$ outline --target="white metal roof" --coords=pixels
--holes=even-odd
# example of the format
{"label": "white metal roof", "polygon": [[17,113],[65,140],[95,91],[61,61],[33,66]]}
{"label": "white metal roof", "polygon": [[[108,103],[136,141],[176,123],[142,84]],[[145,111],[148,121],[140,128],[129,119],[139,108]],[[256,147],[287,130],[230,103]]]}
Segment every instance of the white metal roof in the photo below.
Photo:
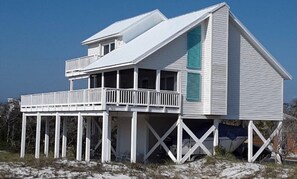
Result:
{"label": "white metal roof", "polygon": [[[208,15],[220,8],[227,5],[226,3],[222,3],[194,12],[163,21],[149,30],[140,35],[122,47],[114,50],[88,66],[82,71],[89,72],[128,65],[133,65],[144,59],[146,57],[162,47],[177,37],[198,24],[208,17]],[[257,40],[244,26],[230,11],[230,16],[239,26],[241,28],[242,32],[246,34],[250,41],[259,51],[276,71],[286,80],[292,79],[291,75],[287,72],[267,50]],[[154,11],[136,17],[134,18],[140,19]]]}
{"label": "white metal roof", "polygon": [[128,43],[124,46],[113,51],[104,56],[97,61],[91,64],[83,70],[87,72],[90,71],[94,71],[99,68],[104,69],[116,66],[128,65],[135,64],[146,57],[172,40],[183,33],[199,23],[210,13],[225,5],[225,3],[221,3],[201,10],[166,20],[160,23],[149,30],[140,35]]}
{"label": "white metal roof", "polygon": [[112,24],[99,32],[83,41],[82,44],[86,44],[95,42],[102,39],[102,38],[106,38],[110,37],[117,36],[121,35],[121,32],[130,27],[134,24],[148,16],[154,13],[159,13],[163,16],[158,10],[154,10],[131,18],[118,21]]}

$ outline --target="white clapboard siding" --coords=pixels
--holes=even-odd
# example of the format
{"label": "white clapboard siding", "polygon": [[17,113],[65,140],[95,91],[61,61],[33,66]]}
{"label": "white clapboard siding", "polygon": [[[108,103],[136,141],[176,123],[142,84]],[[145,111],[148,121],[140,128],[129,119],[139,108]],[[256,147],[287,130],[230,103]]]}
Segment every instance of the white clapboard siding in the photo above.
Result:
{"label": "white clapboard siding", "polygon": [[228,56],[228,35],[229,9],[227,6],[223,6],[215,12],[213,13],[212,18],[212,42],[211,51],[212,49],[211,60],[212,64],[211,65],[211,108],[210,115],[227,115],[227,81],[228,75],[227,77],[228,70],[227,72]]}
{"label": "white clapboard siding", "polygon": [[101,46],[98,41],[97,43],[95,43],[88,45],[88,56],[97,55],[101,55]]}
{"label": "white clapboard siding", "polygon": [[191,115],[203,115],[203,102],[189,102],[186,100],[187,70],[187,34],[184,34],[174,40],[139,63],[137,67],[142,68],[155,69],[181,71],[181,92],[183,96],[182,112],[184,116]]}
{"label": "white clapboard siding", "polygon": [[212,30],[212,18],[208,18],[204,23],[204,24],[201,29],[202,35],[202,94],[201,98],[203,102],[203,113],[206,114],[210,114],[211,110],[211,54],[212,40],[211,42]]}
{"label": "white clapboard siding", "polygon": [[243,120],[245,119],[278,120],[282,120],[283,86],[283,79],[265,59],[261,55],[241,33],[232,20],[230,20],[229,33],[229,65],[228,106],[228,116],[225,118],[232,119],[239,119]]}

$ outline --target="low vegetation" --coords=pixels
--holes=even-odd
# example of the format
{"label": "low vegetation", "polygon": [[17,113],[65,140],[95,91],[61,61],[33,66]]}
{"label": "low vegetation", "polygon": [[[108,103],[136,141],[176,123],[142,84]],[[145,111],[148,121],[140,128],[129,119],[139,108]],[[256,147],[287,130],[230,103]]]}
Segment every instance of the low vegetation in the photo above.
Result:
{"label": "low vegetation", "polygon": [[[12,178],[35,177],[40,178],[67,177],[84,178],[88,177],[101,178],[114,176],[123,177],[123,176],[135,178],[201,178],[206,177],[221,178],[219,177],[228,178],[232,177],[237,178],[251,178],[255,177],[260,178],[294,178],[297,173],[297,165],[278,165],[274,163],[253,164],[240,161],[241,160],[233,160],[231,161],[226,158],[230,154],[224,155],[224,153],[214,157],[206,156],[195,161],[186,163],[181,165],[175,165],[174,163],[166,162],[162,164],[149,163],[147,164],[137,163],[133,164],[129,163],[116,163],[102,164],[98,161],[92,161],[88,163],[84,162],[79,162],[71,160],[56,160],[51,157],[47,158],[43,157],[39,159],[35,159],[33,155],[27,155],[24,159],[20,159],[18,153],[13,153],[2,151],[0,153],[0,178]],[[219,148],[217,152],[221,152]]]}

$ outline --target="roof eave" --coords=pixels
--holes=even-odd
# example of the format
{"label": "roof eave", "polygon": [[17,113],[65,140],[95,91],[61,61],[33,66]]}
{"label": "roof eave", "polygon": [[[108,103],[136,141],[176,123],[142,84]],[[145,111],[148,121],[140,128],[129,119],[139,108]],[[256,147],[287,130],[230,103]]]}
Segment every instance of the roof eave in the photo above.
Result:
{"label": "roof eave", "polygon": [[134,63],[130,62],[126,63],[117,64],[113,65],[103,66],[99,68],[94,68],[83,70],[81,71],[85,73],[90,73],[98,71],[102,71],[110,69],[123,67],[128,66],[135,65]]}
{"label": "roof eave", "polygon": [[239,19],[237,19],[235,15],[230,11],[230,16],[242,30],[246,35],[246,36],[250,42],[254,45],[269,62],[281,76],[282,76],[284,80],[291,80],[292,78],[292,77],[285,69],[268,51],[255,37],[251,34],[247,28],[243,25]]}
{"label": "roof eave", "polygon": [[123,35],[120,33],[114,33],[116,34],[107,35],[109,36],[104,36],[104,37],[91,40],[86,40],[80,43],[83,45],[87,45],[98,42],[99,41],[105,40],[111,38],[119,37]]}

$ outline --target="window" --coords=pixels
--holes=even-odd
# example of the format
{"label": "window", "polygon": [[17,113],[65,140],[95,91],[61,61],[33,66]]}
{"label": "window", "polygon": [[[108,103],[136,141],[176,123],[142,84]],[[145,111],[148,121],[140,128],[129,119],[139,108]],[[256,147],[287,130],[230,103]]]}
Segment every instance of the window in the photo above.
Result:
{"label": "window", "polygon": [[187,64],[188,68],[195,69],[200,69],[201,67],[201,27],[199,26],[195,28],[187,33],[187,42],[188,54],[187,58],[188,62]]}
{"label": "window", "polygon": [[192,73],[188,72],[187,79],[187,96],[186,94],[187,101],[191,101],[196,102],[200,101],[200,84],[201,78],[199,73]]}
{"label": "window", "polygon": [[109,53],[110,52],[115,49],[115,44],[113,41],[112,43],[104,44],[103,47],[103,55],[105,55]]}
{"label": "window", "polygon": [[187,68],[191,70],[192,71],[187,73],[187,93],[186,97],[187,101],[198,102],[201,100],[200,97],[201,89],[201,77],[200,73],[201,67],[201,55],[202,51],[201,49],[202,45],[201,44],[201,26],[197,26],[191,30],[187,33]]}
{"label": "window", "polygon": [[165,90],[176,91],[177,90],[176,81],[177,72],[165,71],[161,71],[161,79],[160,88],[161,90]]}

